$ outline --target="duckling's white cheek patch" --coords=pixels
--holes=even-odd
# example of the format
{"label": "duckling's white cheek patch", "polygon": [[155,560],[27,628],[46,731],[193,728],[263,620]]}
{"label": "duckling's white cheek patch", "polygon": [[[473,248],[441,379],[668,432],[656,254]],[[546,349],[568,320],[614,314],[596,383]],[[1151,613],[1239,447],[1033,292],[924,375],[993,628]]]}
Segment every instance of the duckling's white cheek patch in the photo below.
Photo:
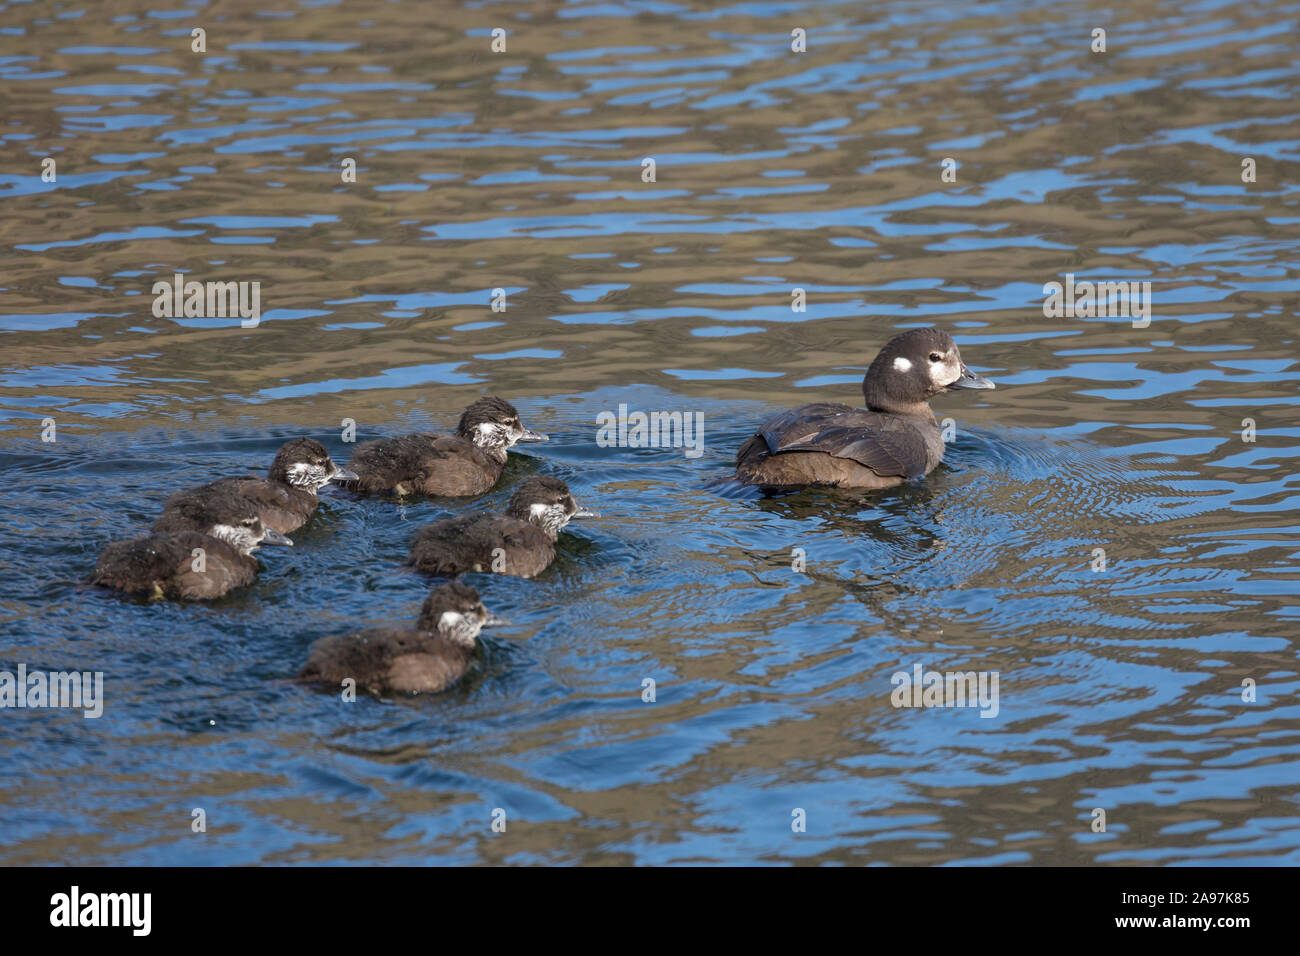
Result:
{"label": "duckling's white cheek patch", "polygon": [[539,503],[535,503],[530,506],[530,515],[533,520],[539,519],[545,516],[550,508],[545,504]]}
{"label": "duckling's white cheek patch", "polygon": [[294,463],[287,471],[288,480],[290,484],[300,487],[314,487],[322,485],[328,480],[323,467],[317,466],[307,463]]}
{"label": "duckling's white cheek patch", "polygon": [[222,524],[215,524],[207,532],[209,536],[225,542],[241,552],[250,549],[256,545],[257,540],[248,528],[241,526],[234,526]]}
{"label": "duckling's white cheek patch", "polygon": [[453,631],[461,629],[465,623],[465,618],[462,614],[452,611],[444,611],[439,620],[439,629],[445,631]]}
{"label": "duckling's white cheek patch", "polygon": [[893,364],[894,369],[899,372],[907,372],[911,370],[912,364],[906,357],[895,357]]}
{"label": "duckling's white cheek patch", "polygon": [[494,423],[489,423],[485,422],[476,426],[476,444],[481,445],[488,445],[499,444],[504,440],[501,427]]}

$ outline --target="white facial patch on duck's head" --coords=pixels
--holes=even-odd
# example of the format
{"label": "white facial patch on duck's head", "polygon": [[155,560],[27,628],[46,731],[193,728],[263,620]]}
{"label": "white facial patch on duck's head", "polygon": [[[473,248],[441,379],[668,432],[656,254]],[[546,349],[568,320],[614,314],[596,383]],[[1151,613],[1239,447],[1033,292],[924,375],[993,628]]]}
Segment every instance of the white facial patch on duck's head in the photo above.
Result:
{"label": "white facial patch on duck's head", "polygon": [[529,520],[553,535],[557,534],[568,522],[570,515],[562,503],[533,502],[529,507]]}
{"label": "white facial patch on duck's head", "polygon": [[930,379],[936,389],[942,389],[961,378],[962,372],[962,363],[955,347],[944,352],[934,351],[929,352],[927,356],[927,370]]}
{"label": "white facial patch on duck's head", "polygon": [[507,446],[513,443],[509,429],[499,423],[493,422],[482,422],[475,426],[473,434],[473,441],[478,447],[493,448]]}
{"label": "white facial patch on duck's head", "polygon": [[291,464],[286,473],[288,483],[292,485],[315,493],[317,489],[328,483],[330,476],[326,466],[303,462]]}
{"label": "white facial patch on duck's head", "polygon": [[438,631],[457,643],[472,647],[475,639],[481,629],[482,619],[476,615],[468,615],[453,610],[443,611],[438,620]]}
{"label": "white facial patch on duck's head", "polygon": [[216,538],[230,545],[242,554],[246,555],[257,549],[261,541],[262,535],[259,521],[257,528],[240,523],[234,524],[217,524],[212,526],[207,533],[211,537]]}
{"label": "white facial patch on duck's head", "polygon": [[904,357],[900,356],[894,359],[893,363],[893,367],[896,371],[904,373],[909,372],[912,367],[911,361]]}

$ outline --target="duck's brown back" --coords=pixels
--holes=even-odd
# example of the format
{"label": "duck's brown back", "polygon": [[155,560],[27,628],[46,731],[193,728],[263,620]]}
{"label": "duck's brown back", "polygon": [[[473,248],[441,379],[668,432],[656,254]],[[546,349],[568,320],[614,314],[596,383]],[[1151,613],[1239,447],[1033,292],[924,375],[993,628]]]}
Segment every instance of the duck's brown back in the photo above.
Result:
{"label": "duck's brown back", "polygon": [[151,528],[155,532],[201,530],[190,510],[185,508],[186,501],[194,496],[227,493],[231,493],[250,504],[266,526],[283,534],[287,534],[303,526],[318,508],[318,498],[309,492],[284,483],[254,476],[236,476],[223,478],[195,488],[178,492],[169,498],[161,515]]}
{"label": "duck's brown back", "polygon": [[943,446],[941,435],[932,418],[883,414],[836,403],[815,403],[786,411],[766,421],[757,434],[743,445],[737,456],[737,479],[749,484],[775,488],[791,488],[819,485],[869,489],[892,487],[930,471],[942,460]]}
{"label": "duck's brown back", "polygon": [[[155,533],[135,540],[111,543],[101,554],[91,579],[93,583],[128,593],[187,600],[208,600],[222,596],[234,588],[251,584],[256,578],[258,567],[255,558],[243,555],[221,540],[196,532]],[[202,563],[194,553],[197,548],[202,550]]]}
{"label": "duck's brown back", "polygon": [[469,571],[496,572],[527,578],[534,577],[551,564],[555,555],[554,543],[544,531],[529,522],[502,515],[484,514],[466,516],[435,522],[420,529],[412,543],[409,564],[429,574],[453,575]]}
{"label": "duck's brown back", "polygon": [[376,440],[357,446],[348,467],[360,477],[346,483],[348,487],[370,492],[393,491],[402,494],[424,494],[442,496],[472,496],[490,491],[500,476],[505,465],[484,452],[470,441],[455,435],[415,435]]}
{"label": "duck's brown back", "polygon": [[462,677],[471,665],[472,651],[431,632],[399,627],[375,627],[344,635],[325,637],[315,642],[309,650],[308,659],[298,677],[303,681],[340,686],[345,679],[354,679],[357,687],[372,693],[434,693],[445,689]]}

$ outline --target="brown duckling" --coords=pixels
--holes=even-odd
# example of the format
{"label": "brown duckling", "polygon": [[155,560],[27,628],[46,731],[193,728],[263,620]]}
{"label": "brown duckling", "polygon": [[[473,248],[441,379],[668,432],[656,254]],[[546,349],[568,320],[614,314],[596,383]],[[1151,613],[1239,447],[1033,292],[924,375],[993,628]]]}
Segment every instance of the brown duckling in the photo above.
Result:
{"label": "brown duckling", "polygon": [[144,594],[156,599],[207,600],[221,597],[233,589],[253,583],[260,567],[252,554],[261,544],[291,546],[293,541],[264,525],[252,504],[229,493],[215,493],[185,506],[188,516],[203,530],[154,533],[137,539],[110,543],[100,555],[90,582],[130,594]]}
{"label": "brown duckling", "polygon": [[424,572],[439,575],[453,575],[469,571],[489,571],[530,578],[544,571],[554,559],[556,538],[570,519],[598,516],[577,504],[563,480],[546,476],[533,476],[521,482],[511,498],[505,515],[485,513],[441,520],[421,528],[415,536],[407,563]]}
{"label": "brown duckling", "polygon": [[458,681],[470,667],[481,628],[508,623],[486,610],[475,589],[460,582],[449,582],[433,589],[426,598],[415,627],[374,627],[347,634],[322,638],[313,643],[298,679],[308,682],[337,686],[350,677],[359,689],[376,694],[401,693],[411,694],[440,692]]}
{"label": "brown duckling", "polygon": [[345,484],[355,490],[369,492],[389,491],[400,495],[469,496],[483,494],[496,485],[506,465],[508,449],[517,443],[546,441],[548,436],[525,428],[512,404],[495,397],[485,397],[474,402],[465,410],[453,435],[415,434],[366,442],[358,446],[348,466],[359,477]]}
{"label": "brown duckling", "polygon": [[156,532],[202,530],[194,508],[210,495],[231,493],[249,502],[267,527],[282,534],[288,534],[303,526],[317,510],[319,503],[318,490],[329,482],[356,478],[355,473],[335,465],[322,443],[310,438],[298,438],[286,442],[277,453],[266,478],[251,476],[225,477],[203,485],[175,493],[167,500],[162,514],[151,528]]}

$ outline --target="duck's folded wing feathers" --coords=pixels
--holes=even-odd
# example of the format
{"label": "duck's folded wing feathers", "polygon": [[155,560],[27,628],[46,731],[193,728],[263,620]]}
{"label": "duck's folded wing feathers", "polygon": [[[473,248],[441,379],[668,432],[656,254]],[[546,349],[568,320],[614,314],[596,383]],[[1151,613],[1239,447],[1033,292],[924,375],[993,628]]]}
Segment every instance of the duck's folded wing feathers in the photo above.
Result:
{"label": "duck's folded wing feathers", "polygon": [[[924,436],[910,423],[897,421],[877,413],[843,406],[806,406],[796,420],[784,423],[781,419],[792,416],[790,412],[769,422],[762,433],[771,453],[802,452],[819,452],[857,462],[882,476],[917,477],[925,474],[928,463],[928,452]],[[827,414],[817,414],[823,407]]]}
{"label": "duck's folded wing feathers", "polygon": [[288,509],[294,504],[294,498],[290,488],[277,482],[256,476],[239,476],[219,479],[211,484],[216,487],[232,492],[244,499],[261,506]]}
{"label": "duck's folded wing feathers", "polygon": [[771,454],[776,454],[787,449],[789,445],[809,440],[839,416],[857,411],[848,405],[829,403],[816,403],[788,410],[767,420],[760,428],[759,433]]}

